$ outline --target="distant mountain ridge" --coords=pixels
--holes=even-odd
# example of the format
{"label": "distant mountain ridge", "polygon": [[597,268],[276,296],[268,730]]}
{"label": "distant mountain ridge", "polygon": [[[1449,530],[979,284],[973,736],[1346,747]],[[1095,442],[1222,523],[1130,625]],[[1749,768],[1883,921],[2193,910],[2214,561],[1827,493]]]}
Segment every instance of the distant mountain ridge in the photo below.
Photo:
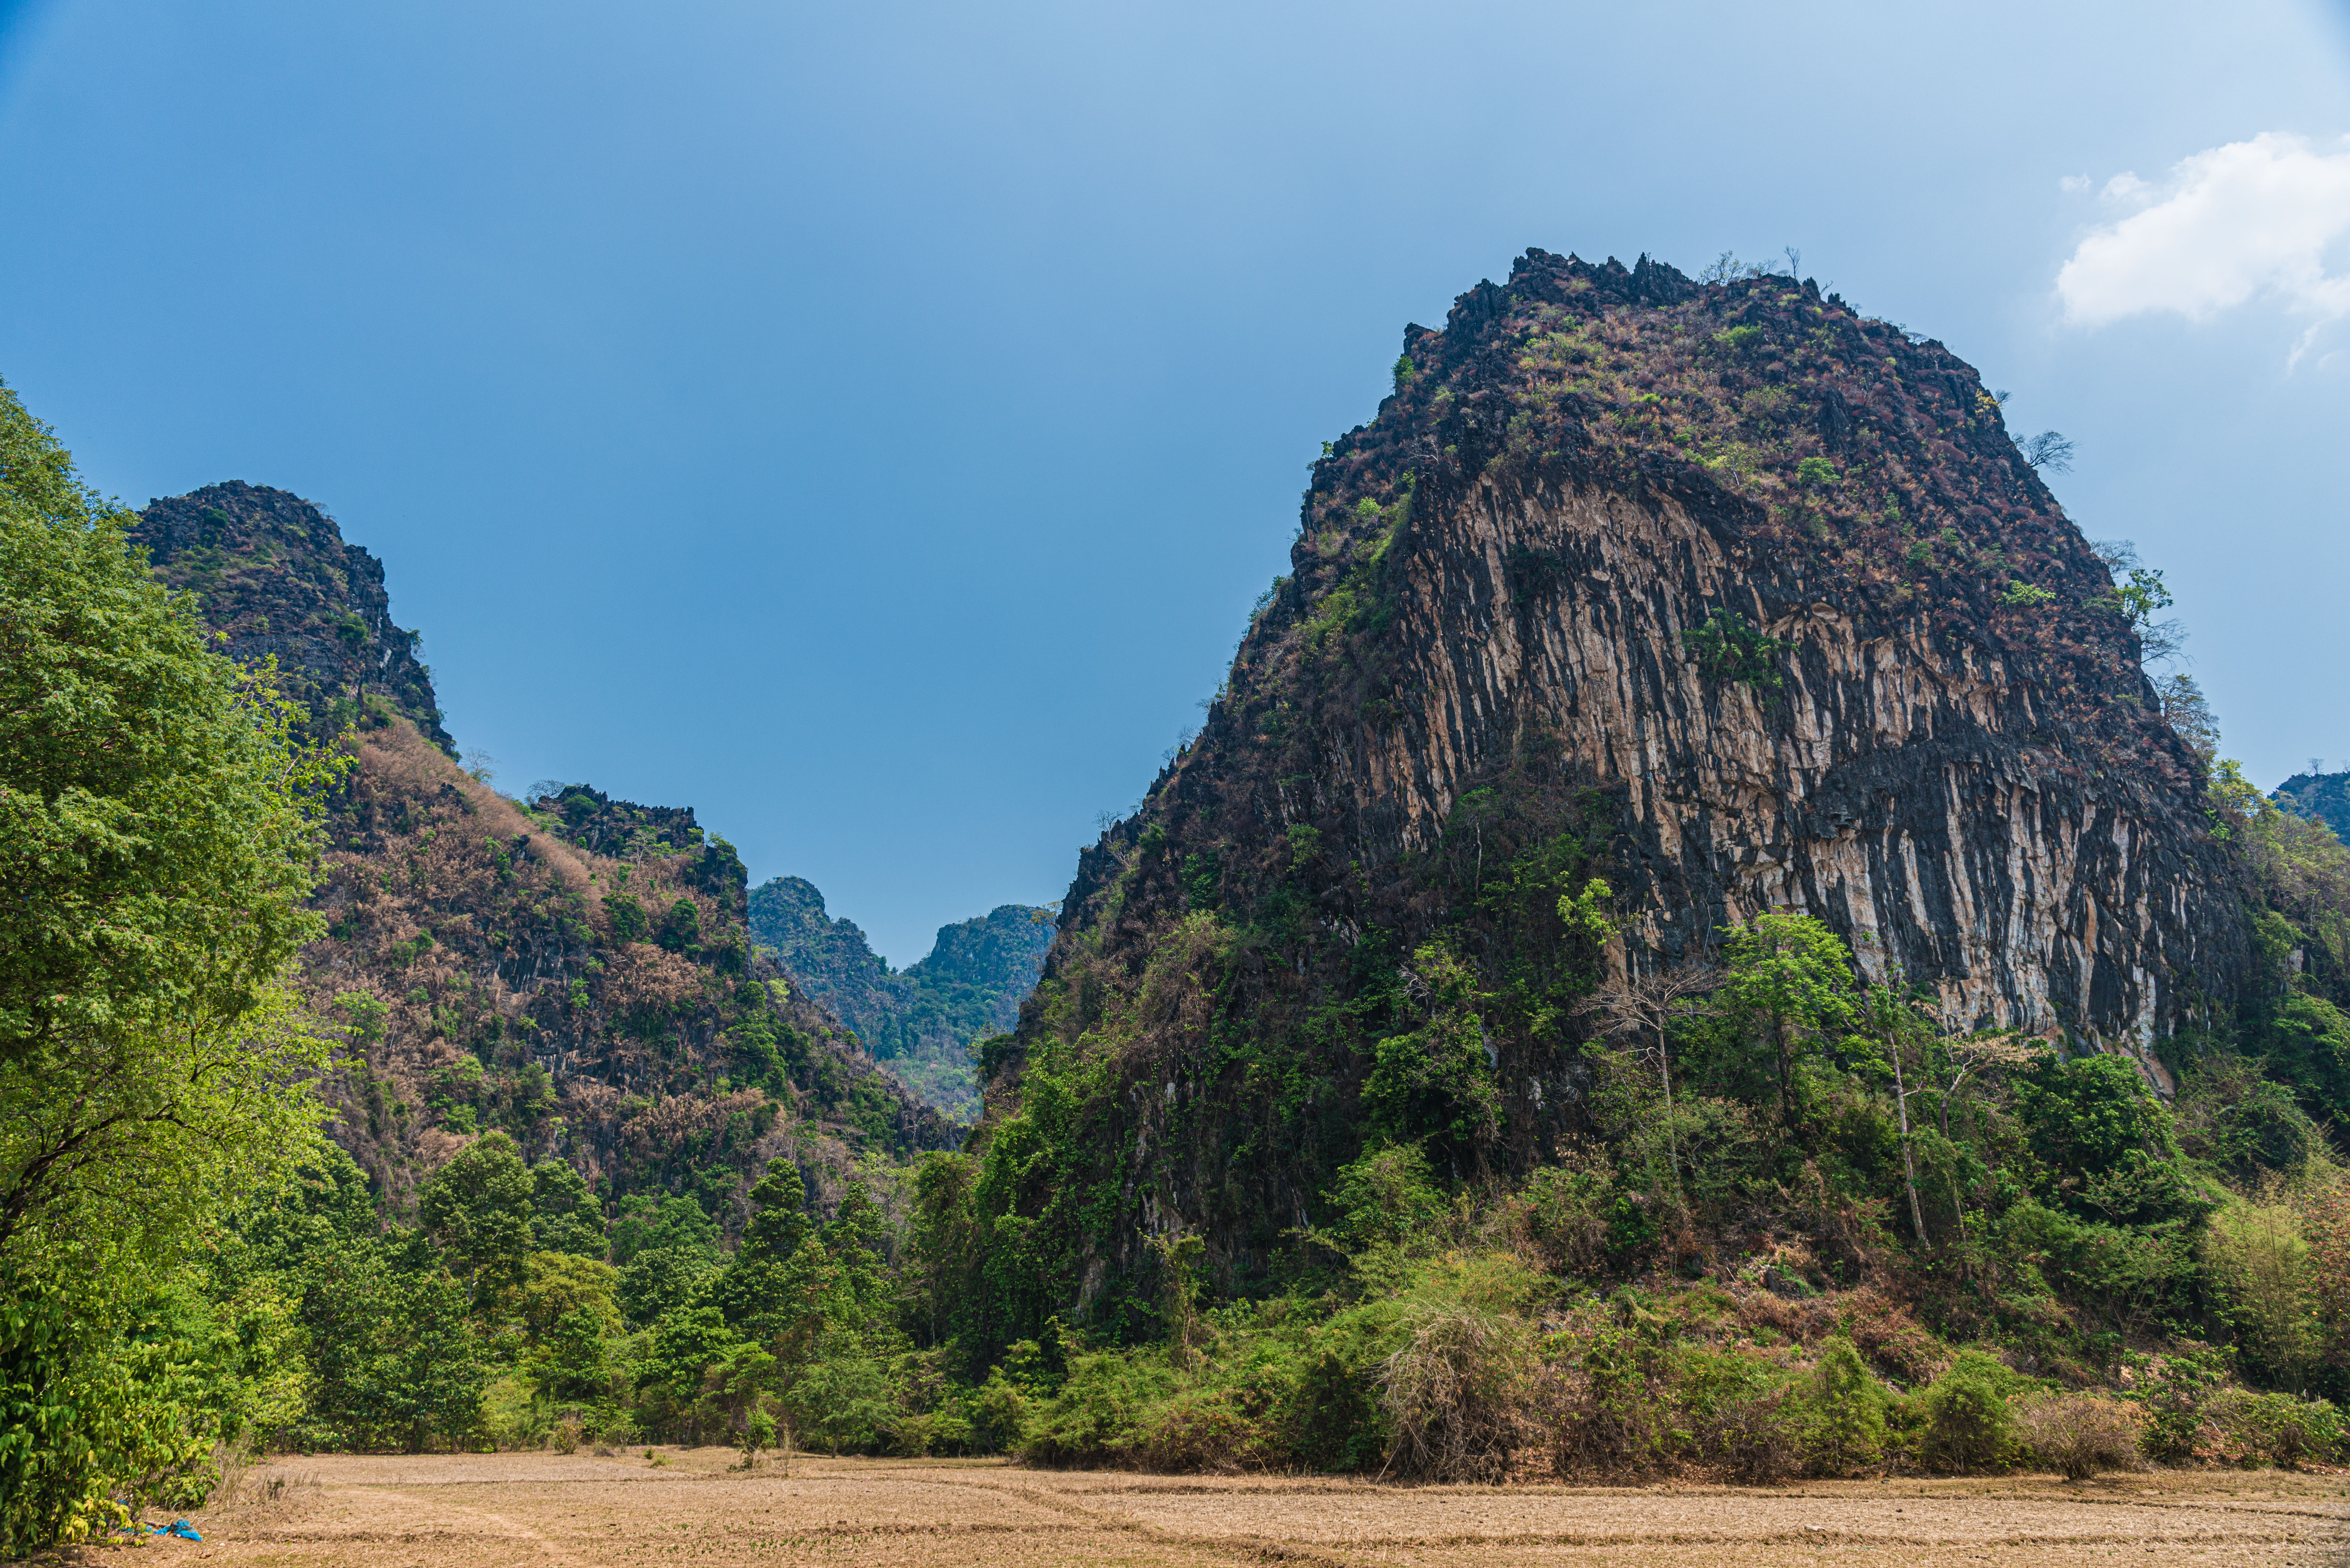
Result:
{"label": "distant mountain ridge", "polygon": [[967,1119],[978,1112],[978,1096],[967,1051],[972,1041],[1014,1029],[1022,1002],[1034,987],[1055,932],[1053,909],[1012,904],[939,929],[931,953],[901,971],[892,971],[853,921],[830,917],[822,892],[803,877],[773,877],[750,894],[749,920],[753,940],[771,952],[806,993],[855,1032],[863,1047],[889,1064],[930,1104]]}
{"label": "distant mountain ridge", "polygon": [[2286,779],[2269,797],[2279,805],[2289,806],[2302,815],[2324,821],[2341,839],[2350,843],[2350,770],[2339,773],[2303,773]]}

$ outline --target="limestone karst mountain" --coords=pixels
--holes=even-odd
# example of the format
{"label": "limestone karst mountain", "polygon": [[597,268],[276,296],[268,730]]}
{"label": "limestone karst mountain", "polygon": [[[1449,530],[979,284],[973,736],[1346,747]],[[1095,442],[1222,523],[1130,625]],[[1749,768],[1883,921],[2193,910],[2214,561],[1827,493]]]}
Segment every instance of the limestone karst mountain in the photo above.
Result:
{"label": "limestone karst mountain", "polygon": [[[1526,1168],[1593,1127],[1577,1001],[1596,964],[1645,973],[1711,958],[1732,923],[1768,909],[1810,912],[1853,943],[1864,970],[1928,983],[1948,1028],[2010,1027],[2072,1052],[2123,1052],[2166,1094],[2177,1040],[2221,1021],[2250,965],[2238,875],[2208,829],[2200,761],[2166,722],[2126,601],[2003,425],[1999,399],[1956,357],[1790,276],[1696,283],[1660,263],[1597,265],[1535,251],[1459,299],[1442,328],[1407,327],[1390,398],[1315,462],[1287,576],[1263,599],[1201,733],[1158,778],[1144,805],[1083,856],[1045,977],[1013,1047],[995,1053],[986,1137],[1050,1141],[1058,1163],[1024,1153],[1008,1210],[1033,1220],[1035,1265],[1081,1302],[1144,1268],[1148,1236],[1198,1231],[1227,1281],[1246,1279],[1318,1218],[1334,1170],[1365,1147],[1365,1087],[1390,1039],[1434,1018],[1449,985],[1491,1075],[1487,1130],[1436,1141],[1460,1173]],[[1556,900],[1599,879],[1624,940],[1600,952],[1559,918]],[[1027,1091],[1040,1070],[1055,1086],[1044,1109]]]}
{"label": "limestone karst mountain", "polygon": [[931,1104],[969,1120],[979,1106],[970,1052],[973,1042],[1014,1028],[1021,1002],[1034,986],[1054,932],[1053,910],[1020,905],[1001,905],[987,914],[940,928],[931,952],[900,973],[875,953],[855,922],[828,915],[822,892],[803,877],[773,877],[750,893],[749,918],[753,940],[771,950],[809,997],[828,1009]]}
{"label": "limestone karst mountain", "polygon": [[787,1151],[815,1173],[846,1168],[857,1153],[943,1147],[953,1129],[855,1044],[827,1012],[788,988],[746,931],[747,876],[731,846],[703,832],[690,809],[636,806],[578,784],[535,803],[507,799],[459,767],[412,635],[391,623],[381,566],[314,505],[285,492],[232,482],[150,504],[134,534],[169,585],[193,592],[238,658],[274,657],[322,736],[343,733],[355,764],[331,803],[326,879],[317,898],[330,931],[305,952],[302,982],[320,1012],[349,1032],[329,1094],[339,1112],[335,1133],[394,1204],[464,1137],[494,1127],[509,1133],[530,1158],[567,1158],[610,1200],[646,1190],[689,1191],[724,1214],[765,1158]]}

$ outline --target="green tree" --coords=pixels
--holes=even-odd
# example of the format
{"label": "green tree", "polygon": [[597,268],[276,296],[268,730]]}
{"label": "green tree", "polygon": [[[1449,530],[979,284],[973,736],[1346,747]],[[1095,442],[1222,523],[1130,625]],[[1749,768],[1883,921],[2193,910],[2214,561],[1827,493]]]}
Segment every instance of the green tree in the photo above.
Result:
{"label": "green tree", "polygon": [[693,1420],[703,1392],[705,1369],[725,1360],[744,1344],[714,1305],[701,1305],[678,1309],[665,1315],[653,1331],[650,1350],[638,1366],[636,1384],[640,1411],[651,1430],[678,1432]]}
{"label": "green tree", "polygon": [[389,1243],[362,1242],[314,1260],[307,1273],[300,1316],[307,1333],[317,1382],[310,1412],[325,1439],[363,1448],[396,1446],[421,1452],[435,1437],[453,1438],[470,1431],[478,1422],[487,1376],[468,1313],[466,1290],[419,1249]]}
{"label": "green tree", "polygon": [[1792,1128],[1798,1123],[1799,1064],[1823,1043],[1847,1033],[1854,1020],[1855,980],[1848,951],[1841,939],[1815,918],[1783,910],[1767,910],[1735,929],[1725,947],[1726,969],[1717,1002],[1735,1024],[1762,1038],[1773,1056],[1783,1127]]}
{"label": "green tree", "polygon": [[[192,600],[162,589],[123,536],[129,516],[84,487],[55,437],[0,386],[0,1306],[39,1364],[42,1409],[80,1409],[61,1427],[30,1415],[0,1436],[0,1550],[13,1554],[94,1529],[102,1500],[151,1468],[152,1450],[183,1436],[167,1399],[111,1404],[132,1301],[232,1210],[271,1187],[314,1146],[319,1109],[309,1086],[328,1055],[286,982],[287,963],[321,924],[305,904],[317,878],[317,804],[333,769],[295,740],[295,715],[267,671],[247,671],[212,649]],[[59,1293],[72,1296],[71,1332],[51,1331]]]}
{"label": "green tree", "polygon": [[603,1212],[585,1180],[567,1161],[549,1157],[532,1167],[531,1227],[536,1248],[544,1251],[572,1253],[581,1257],[601,1259],[607,1251]]}
{"label": "green tree", "polygon": [[423,1228],[472,1287],[476,1302],[494,1301],[521,1283],[532,1244],[534,1177],[505,1134],[493,1131],[466,1147],[430,1178],[419,1192],[418,1211]]}
{"label": "green tree", "polygon": [[625,1267],[645,1251],[669,1248],[711,1259],[713,1263],[723,1260],[718,1225],[697,1201],[683,1196],[636,1194],[622,1199],[610,1228],[610,1261]]}
{"label": "green tree", "polygon": [[1364,1088],[1364,1101],[1373,1134],[1395,1141],[1438,1140],[1457,1161],[1474,1162],[1499,1130],[1500,1102],[1485,1027],[1477,1010],[1480,1000],[1474,970],[1440,941],[1417,949],[1408,992],[1428,1009],[1425,1023],[1410,1033],[1380,1040],[1375,1048],[1374,1065]]}
{"label": "green tree", "polygon": [[1908,1209],[1916,1238],[1921,1248],[1929,1243],[1918,1190],[1908,1101],[1928,1085],[1921,1075],[1925,1054],[1937,1033],[1919,998],[1899,988],[1899,972],[1897,968],[1894,986],[1869,985],[1853,1006],[1854,1054],[1863,1064],[1892,1078]]}
{"label": "green tree", "polygon": [[724,1265],[722,1257],[686,1246],[660,1246],[639,1251],[619,1273],[614,1297],[629,1325],[640,1328],[652,1324],[668,1312],[694,1301],[702,1283]]}
{"label": "green tree", "polygon": [[797,1167],[788,1160],[777,1158],[770,1160],[748,1196],[754,1211],[744,1230],[740,1256],[744,1261],[779,1262],[793,1255],[812,1231],[805,1211],[806,1188]]}

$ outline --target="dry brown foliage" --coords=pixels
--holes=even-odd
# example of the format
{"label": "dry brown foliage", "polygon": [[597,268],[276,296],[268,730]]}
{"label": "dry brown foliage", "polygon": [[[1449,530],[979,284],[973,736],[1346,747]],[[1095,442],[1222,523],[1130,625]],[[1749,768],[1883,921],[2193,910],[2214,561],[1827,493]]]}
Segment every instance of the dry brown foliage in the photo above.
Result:
{"label": "dry brown foliage", "polygon": [[1388,1469],[1402,1476],[1437,1481],[1493,1481],[1506,1478],[1513,1454],[1541,1438],[1536,1414],[1543,1372],[1531,1325],[1513,1314],[1450,1303],[1417,1309],[1407,1343],[1385,1360],[1379,1373],[1381,1401],[1396,1430]]}
{"label": "dry brown foliage", "polygon": [[1938,1338],[1918,1323],[1909,1308],[1878,1286],[1871,1285],[1839,1297],[1835,1304],[1844,1331],[1874,1363],[1891,1370],[1913,1386],[1929,1383],[1950,1363],[1950,1353]]}
{"label": "dry brown foliage", "polygon": [[1230,949],[1233,934],[1211,913],[1198,912],[1184,918],[1158,943],[1118,1027],[1121,1064],[1130,1070],[1161,1066],[1192,1054],[1206,1044],[1208,1028],[1214,1012],[1213,975]]}
{"label": "dry brown foliage", "polygon": [[2028,1447],[2040,1460],[2072,1480],[2085,1479],[2101,1470],[2143,1469],[2142,1443],[2148,1418],[2141,1407],[2106,1397],[2085,1394],[2048,1394],[2015,1401],[2011,1407]]}
{"label": "dry brown foliage", "polygon": [[1825,1297],[1790,1299],[1766,1289],[1748,1288],[1736,1293],[1738,1319],[1750,1329],[1769,1329],[1798,1344],[1811,1345],[1836,1330],[1838,1315],[1835,1302]]}

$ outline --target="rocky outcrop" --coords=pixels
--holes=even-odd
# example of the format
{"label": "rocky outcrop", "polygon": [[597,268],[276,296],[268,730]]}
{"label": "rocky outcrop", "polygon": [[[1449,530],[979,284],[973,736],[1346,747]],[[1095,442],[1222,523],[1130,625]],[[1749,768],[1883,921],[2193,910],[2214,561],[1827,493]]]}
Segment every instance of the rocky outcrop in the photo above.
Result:
{"label": "rocky outcrop", "polygon": [[[1290,577],[1251,630],[1203,735],[1159,783],[1142,815],[1179,841],[1262,842],[1308,826],[1368,885],[1439,843],[1462,801],[1534,746],[1566,786],[1599,792],[1634,964],[1672,964],[1710,948],[1723,926],[1766,906],[1814,911],[1855,941],[1865,964],[1932,982],[1951,1027],[2006,1026],[2137,1054],[2158,1078],[2154,1043],[2190,1019],[2243,961],[2230,876],[2205,834],[2194,762],[2165,723],[2104,567],[2015,448],[1971,368],[1787,278],[1700,288],[1646,257],[1637,272],[1529,252],[1509,281],[1464,295],[1443,331],[1407,330],[1404,382],[1373,425],[1350,433],[1316,464]],[[1339,892],[1322,918],[1343,929],[1354,895]],[[1097,914],[1081,880],[1068,922]]]}
{"label": "rocky outcrop", "polygon": [[382,564],[362,547],[344,541],[335,522],[313,504],[282,490],[232,481],[149,504],[130,536],[146,548],[160,579],[199,598],[209,624],[227,634],[224,651],[244,663],[274,659],[291,694],[324,716],[347,723],[369,694],[380,698],[447,751],[454,744],[443,727],[428,670],[416,655],[420,634],[398,628],[391,620]]}

